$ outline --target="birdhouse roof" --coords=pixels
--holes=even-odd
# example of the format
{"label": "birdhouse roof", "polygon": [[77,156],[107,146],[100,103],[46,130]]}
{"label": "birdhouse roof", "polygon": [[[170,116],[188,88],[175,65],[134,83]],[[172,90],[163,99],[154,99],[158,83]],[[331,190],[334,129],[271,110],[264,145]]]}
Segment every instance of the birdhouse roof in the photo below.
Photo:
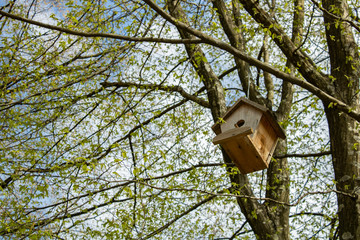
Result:
{"label": "birdhouse roof", "polygon": [[[272,113],[264,106],[249,100],[243,97],[241,97],[224,115],[222,118],[226,121],[226,119],[242,106],[244,105],[248,105],[260,111],[264,114],[266,118],[277,134],[280,138],[285,139],[286,137],[284,130],[280,127]],[[216,123],[212,127],[215,133],[219,134],[218,133],[220,125]]]}

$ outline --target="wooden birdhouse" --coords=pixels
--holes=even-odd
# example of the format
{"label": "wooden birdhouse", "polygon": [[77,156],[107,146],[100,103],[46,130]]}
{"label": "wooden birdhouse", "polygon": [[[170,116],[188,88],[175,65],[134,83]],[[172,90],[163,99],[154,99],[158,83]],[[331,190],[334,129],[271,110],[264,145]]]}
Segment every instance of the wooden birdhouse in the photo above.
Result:
{"label": "wooden birdhouse", "polygon": [[285,139],[286,137],[284,132],[268,109],[261,105],[244,98],[242,98],[232,106],[225,114],[222,118],[224,122],[213,125],[212,128],[217,135],[213,140],[213,144],[220,144],[241,172],[243,174],[249,173],[267,168],[269,164],[279,138]]}

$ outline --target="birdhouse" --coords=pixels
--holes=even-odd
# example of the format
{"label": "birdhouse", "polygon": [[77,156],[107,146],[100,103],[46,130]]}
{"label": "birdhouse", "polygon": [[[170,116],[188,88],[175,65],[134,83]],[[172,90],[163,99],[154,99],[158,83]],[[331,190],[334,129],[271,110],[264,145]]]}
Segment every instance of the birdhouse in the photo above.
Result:
{"label": "birdhouse", "polygon": [[225,114],[222,118],[224,123],[218,123],[212,126],[213,131],[218,135],[213,139],[213,144],[220,144],[241,172],[243,174],[249,173],[267,168],[271,159],[279,138],[285,139],[286,137],[284,132],[268,109],[261,105],[244,98],[240,98]]}

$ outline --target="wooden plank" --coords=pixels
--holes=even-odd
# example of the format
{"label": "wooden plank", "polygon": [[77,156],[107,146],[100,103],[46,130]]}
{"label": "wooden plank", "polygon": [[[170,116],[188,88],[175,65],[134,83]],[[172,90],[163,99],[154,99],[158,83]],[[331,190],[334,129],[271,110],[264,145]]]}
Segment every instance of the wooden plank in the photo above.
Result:
{"label": "wooden plank", "polygon": [[234,141],[238,138],[240,138],[253,133],[253,131],[250,127],[244,126],[245,127],[235,128],[231,129],[216,136],[213,140],[213,144],[219,144],[224,143],[230,141]]}
{"label": "wooden plank", "polygon": [[221,144],[224,149],[235,165],[237,166],[241,173],[246,172],[246,170],[241,162],[241,159],[239,159],[239,156],[244,156],[246,155],[240,144],[236,141],[233,141],[222,144]]}
{"label": "wooden plank", "polygon": [[277,138],[274,144],[272,149],[270,151],[268,156],[266,160],[267,165],[269,165],[273,155],[275,149],[278,142],[279,138]]}
{"label": "wooden plank", "polygon": [[286,139],[286,135],[284,130],[282,128],[278,123],[272,113],[269,110],[264,113],[264,114],[275,131],[278,137],[284,139]]}
{"label": "wooden plank", "polygon": [[245,137],[238,138],[233,141],[223,142],[221,145],[232,160],[239,169],[242,174],[245,174],[264,169],[268,167],[268,164],[263,160],[258,152],[249,136],[243,136]]}
{"label": "wooden plank", "polygon": [[257,171],[260,170],[264,169],[268,167],[268,165],[263,157],[254,144],[254,143],[250,137],[248,137],[244,139],[249,149],[254,157],[254,161],[248,163],[253,166],[253,169]]}
{"label": "wooden plank", "polygon": [[252,140],[254,144],[261,156],[265,163],[269,155],[269,153],[272,154],[271,150],[274,148],[274,144],[276,144],[278,136],[277,135],[269,122],[266,117],[263,116],[260,121],[259,125],[254,134]]}

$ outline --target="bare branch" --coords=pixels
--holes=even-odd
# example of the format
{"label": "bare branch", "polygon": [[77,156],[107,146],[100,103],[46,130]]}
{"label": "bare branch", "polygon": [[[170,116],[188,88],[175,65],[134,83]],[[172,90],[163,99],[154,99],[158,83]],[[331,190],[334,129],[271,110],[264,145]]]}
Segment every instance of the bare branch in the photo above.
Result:
{"label": "bare branch", "polygon": [[289,217],[293,217],[307,215],[316,216],[327,217],[328,215],[322,213],[306,212],[299,212],[301,213],[297,213],[289,216]]}
{"label": "bare branch", "polygon": [[235,66],[225,71],[218,76],[218,78],[219,80],[223,78],[227,75],[234,71],[239,67]]}
{"label": "bare branch", "polygon": [[325,152],[316,153],[300,154],[295,154],[297,153],[292,154],[288,154],[284,155],[274,156],[274,158],[279,158],[277,159],[285,158],[289,158],[294,157],[298,158],[315,157],[330,155],[333,153],[330,151],[323,151]]}

